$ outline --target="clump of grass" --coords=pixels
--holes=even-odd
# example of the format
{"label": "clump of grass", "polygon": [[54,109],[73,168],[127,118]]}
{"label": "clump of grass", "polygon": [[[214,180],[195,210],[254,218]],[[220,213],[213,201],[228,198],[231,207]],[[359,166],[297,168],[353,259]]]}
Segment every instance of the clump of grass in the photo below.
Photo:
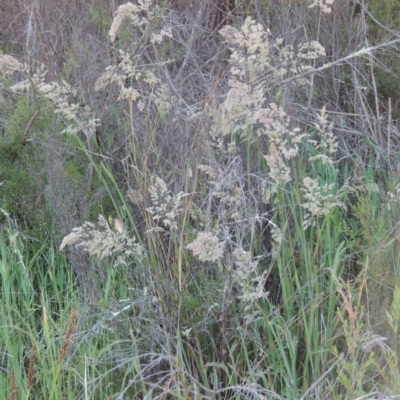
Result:
{"label": "clump of grass", "polygon": [[[169,68],[160,58],[159,46],[173,38],[171,30],[161,28],[156,8],[150,0],[120,6],[109,32],[114,44],[126,21],[134,22],[132,45],[124,40],[117,65],[111,65],[96,82],[96,90],[115,90],[115,102],[125,113],[126,155],[120,162],[123,178],[113,175],[111,161],[93,154],[92,140],[99,122],[91,108],[78,106],[71,99],[77,92],[67,84],[48,82],[43,68],[31,77],[25,66],[9,58],[0,59],[9,73],[28,74],[10,90],[35,89],[34,93],[54,102],[54,110],[68,121],[64,133],[86,135],[86,151],[91,163],[88,178],[102,181],[116,215],[99,214],[97,222],[81,221],[63,239],[59,249],[67,252],[76,247],[86,252],[100,277],[96,305],[84,307],[63,264],[64,278],[50,267],[33,277],[25,261],[17,231],[3,237],[4,252],[18,267],[11,270],[4,261],[1,266],[4,303],[8,306],[0,315],[6,327],[1,339],[14,360],[13,366],[20,382],[26,380],[27,393],[53,399],[83,395],[87,398],[131,398],[354,398],[377,392],[396,393],[397,354],[365,322],[364,306],[369,271],[363,257],[371,256],[374,240],[363,243],[354,229],[367,224],[367,216],[377,215],[381,201],[371,187],[375,176],[357,175],[355,168],[344,169],[335,127],[325,106],[313,111],[302,124],[294,117],[279,88],[293,84],[299,92],[313,89],[314,63],[323,62],[320,72],[329,68],[324,47],[314,39],[291,46],[248,16],[241,25],[224,27],[219,33],[228,49],[225,92],[211,95],[205,104],[188,105],[183,117],[188,130],[197,119],[196,137],[189,141],[189,159],[175,165],[177,158],[164,154],[170,120],[174,120],[175,90]],[[385,317],[397,340],[400,296],[395,288],[392,307]],[[26,344],[34,342],[27,373],[20,364]],[[27,305],[36,311],[21,323],[17,313]],[[331,2],[315,2],[311,6],[328,15]],[[83,327],[79,331],[75,304],[82,308]],[[360,263],[361,275],[350,275],[353,262]],[[70,315],[67,329],[63,329],[63,315]],[[53,262],[63,259],[52,247]],[[386,238],[380,242],[385,248],[395,244]],[[60,287],[72,297],[66,301],[60,294]],[[17,325],[20,337],[14,338],[10,333]],[[36,296],[35,287],[41,287],[41,297]],[[6,240],[13,245],[5,250]],[[79,381],[79,388],[69,391]],[[15,295],[18,286],[22,296]]]}
{"label": "clump of grass", "polygon": [[[370,395],[378,395],[383,396],[398,392],[399,388],[398,381],[399,376],[398,363],[398,358],[394,350],[386,344],[388,338],[377,335],[367,329],[364,324],[365,318],[365,307],[362,300],[367,286],[367,279],[365,273],[359,277],[361,283],[353,288],[347,283],[337,281],[338,290],[343,301],[343,307],[337,310],[337,314],[341,324],[343,337],[345,341],[345,352],[339,356],[339,347],[334,346],[334,353],[338,355],[337,375],[333,385],[332,398],[342,398],[343,393],[349,398],[353,398]],[[396,300],[394,300],[392,307],[397,307]]]}
{"label": "clump of grass", "polygon": [[[222,350],[208,355],[215,360],[215,380],[212,391],[232,374],[223,368],[229,358],[235,356],[232,347],[238,327],[237,322],[228,318],[228,314],[245,315],[246,327],[242,340],[246,348],[254,338],[260,339],[260,332],[270,339],[272,356],[252,355],[252,363],[285,365],[281,371],[274,371],[275,379],[271,376],[270,389],[287,397],[297,397],[312,383],[313,375],[324,376],[330,369],[331,345],[335,332],[334,312],[339,299],[330,293],[335,292],[335,280],[329,279],[328,266],[340,276],[344,270],[341,219],[341,210],[346,211],[347,195],[353,191],[348,181],[340,187],[334,161],[337,145],[332,132],[332,124],[327,121],[324,107],[318,116],[313,137],[294,125],[282,107],[272,103],[266,106],[261,83],[253,83],[254,78],[264,71],[272,71],[275,80],[287,76],[273,64],[272,50],[282,45],[269,40],[267,32],[248,18],[240,31],[227,27],[221,32],[232,46],[230,90],[220,108],[223,121],[215,114],[210,114],[214,124],[210,132],[221,161],[221,174],[215,174],[212,166],[200,166],[213,179],[205,190],[210,202],[201,223],[210,230],[198,232],[197,238],[186,246],[203,263],[207,263],[212,274],[218,273],[219,291],[214,304],[208,303],[215,316],[215,327],[206,323],[206,329]],[[178,216],[188,214],[183,209],[182,192],[173,196],[162,179],[156,177],[154,186],[148,186],[152,206],[144,209],[154,221],[161,221],[161,227],[147,230],[148,236],[160,231],[171,239],[166,252],[155,252],[154,257],[163,258],[162,265],[168,265],[172,284],[177,269],[179,274],[179,291],[184,294],[190,287],[189,280],[181,274],[188,275],[192,268],[190,264],[176,266],[174,254],[181,263],[184,255],[182,245],[174,242],[189,228]],[[240,170],[240,163],[234,164],[236,175],[229,176],[229,164],[240,151],[240,140],[246,140],[247,153],[251,155],[253,146],[261,144],[267,172],[264,176],[256,176],[262,188],[262,201],[270,207],[269,218],[261,217],[254,208],[255,217],[249,218],[250,204],[240,180],[235,180],[238,174],[251,173],[252,164],[248,163],[247,172]],[[266,220],[273,228],[270,268],[260,270],[253,250],[246,251],[250,229],[255,229],[257,219]],[[91,240],[96,234],[96,226],[87,222],[64,239],[62,246],[75,244],[82,245],[89,250],[95,247],[100,258],[120,255],[126,242],[120,248],[113,239],[107,246],[107,254],[102,251],[107,242]],[[169,309],[174,302],[174,293],[166,295],[167,281],[164,287],[154,288],[160,316],[168,321],[172,316]],[[281,294],[280,305],[270,302],[264,288],[269,274],[273,268],[277,270]],[[323,51],[315,51],[316,45],[303,47],[308,53],[307,60],[323,55]],[[259,41],[259,47],[247,49],[249,36]],[[250,50],[254,52],[251,63],[240,62]],[[299,347],[300,338],[305,344],[306,352],[302,354]],[[245,207],[242,212],[236,197],[245,201]],[[282,54],[282,60],[291,57],[287,48]],[[192,201],[191,207],[202,209],[201,204]],[[85,237],[75,234],[84,230],[88,232]],[[201,341],[201,334],[196,334],[192,340]],[[273,325],[265,322],[271,320],[271,315],[275,315]],[[151,269],[144,262],[139,268]],[[238,97],[249,101],[236,103]],[[248,180],[248,191],[252,183]],[[167,342],[169,347],[177,346]]]}

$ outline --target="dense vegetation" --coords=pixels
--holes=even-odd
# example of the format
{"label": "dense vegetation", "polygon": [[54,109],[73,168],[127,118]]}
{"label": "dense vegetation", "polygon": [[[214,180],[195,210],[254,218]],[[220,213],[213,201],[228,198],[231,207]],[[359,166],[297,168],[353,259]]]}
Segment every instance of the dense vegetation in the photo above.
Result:
{"label": "dense vegetation", "polygon": [[400,397],[399,345],[400,283],[399,81],[399,1],[230,1],[226,8],[223,1],[179,2],[144,0],[125,4],[100,0],[83,1],[33,2],[20,10],[18,1],[2,1],[2,33],[0,45],[0,286],[0,397],[6,399],[385,399]]}

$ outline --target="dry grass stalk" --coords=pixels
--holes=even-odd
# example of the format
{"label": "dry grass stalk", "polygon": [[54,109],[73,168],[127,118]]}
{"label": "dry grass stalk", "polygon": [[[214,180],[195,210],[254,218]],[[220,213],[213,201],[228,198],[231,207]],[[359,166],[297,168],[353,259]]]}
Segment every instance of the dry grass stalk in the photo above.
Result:
{"label": "dry grass stalk", "polygon": [[31,386],[32,388],[35,372],[35,366],[37,350],[36,346],[33,346],[31,350],[31,353],[29,359],[28,376],[27,385],[27,389],[30,390]]}
{"label": "dry grass stalk", "polygon": [[60,349],[59,356],[58,364],[61,365],[66,355],[69,348],[73,332],[74,332],[76,325],[77,316],[76,314],[76,310],[72,309],[71,312],[70,320],[68,326],[65,336],[64,342],[62,348]]}
{"label": "dry grass stalk", "polygon": [[17,388],[15,380],[15,374],[13,369],[11,370],[10,385],[10,400],[16,400],[17,396]]}

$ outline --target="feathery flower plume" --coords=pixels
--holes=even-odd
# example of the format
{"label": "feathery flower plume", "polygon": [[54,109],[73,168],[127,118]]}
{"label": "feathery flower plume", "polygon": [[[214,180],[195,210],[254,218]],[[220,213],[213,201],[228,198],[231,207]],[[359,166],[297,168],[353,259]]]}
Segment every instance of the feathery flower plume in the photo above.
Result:
{"label": "feathery flower plume", "polygon": [[265,281],[264,276],[258,274],[258,263],[252,257],[250,252],[246,252],[241,248],[236,248],[232,253],[234,257],[236,280],[241,290],[241,294],[239,297],[246,305],[245,309],[249,309],[257,299],[265,299],[268,294],[264,288]]}
{"label": "feathery flower plume", "polygon": [[290,169],[285,163],[279,151],[274,143],[271,143],[269,155],[265,156],[264,157],[267,162],[270,171],[269,175],[274,182],[281,186],[291,181]]}
{"label": "feathery flower plume", "polygon": [[341,200],[341,198],[354,189],[349,186],[348,179],[340,189],[335,192],[335,184],[328,184],[320,185],[318,181],[309,177],[307,177],[302,180],[304,186],[301,190],[303,191],[305,201],[301,206],[308,211],[307,212],[304,217],[303,225],[306,230],[309,226],[314,226],[319,217],[328,215],[334,207],[338,206],[345,210],[346,210],[346,206]]}
{"label": "feathery flower plume", "polygon": [[326,116],[326,109],[327,108],[323,107],[320,112],[318,116],[318,121],[314,125],[316,129],[316,137],[312,139],[307,139],[308,143],[312,144],[316,150],[320,153],[316,156],[309,158],[309,161],[321,160],[323,164],[327,163],[332,164],[333,162],[332,156],[333,157],[337,150],[338,144],[334,135],[333,130],[333,122],[329,123]]}
{"label": "feathery flower plume", "polygon": [[181,205],[183,196],[187,196],[182,191],[175,195],[172,195],[165,182],[165,181],[158,177],[156,177],[154,184],[149,187],[149,192],[152,204],[152,207],[148,207],[146,210],[152,215],[153,220],[158,221],[166,228],[173,230],[177,230],[177,218],[182,210]]}
{"label": "feathery flower plume", "polygon": [[321,9],[322,12],[326,14],[330,14],[332,10],[332,5],[334,4],[334,0],[312,0],[312,4],[308,7],[311,9],[316,7]]}
{"label": "feathery flower plume", "polygon": [[[143,26],[146,22],[144,18],[139,17],[140,12],[143,11],[143,6],[144,2],[142,2],[142,7],[139,5],[135,5],[130,2],[124,4],[119,6],[117,10],[109,32],[109,35],[112,43],[115,41],[116,35],[121,25],[125,19],[130,19],[135,26]],[[150,6],[150,1],[146,3]]]}
{"label": "feathery flower plume", "polygon": [[10,75],[15,72],[25,72],[27,68],[26,64],[24,64],[20,62],[15,58],[9,55],[0,55],[0,71],[3,75],[7,76]]}
{"label": "feathery flower plume", "polygon": [[218,237],[217,237],[211,232],[201,232],[194,241],[190,244],[186,246],[187,249],[192,250],[193,254],[198,257],[202,261],[207,261],[214,262],[223,257],[223,243],[219,241]]}
{"label": "feathery flower plume", "polygon": [[81,247],[91,255],[97,256],[101,259],[116,254],[121,254],[127,257],[133,255],[141,260],[145,252],[143,247],[137,243],[135,237],[128,237],[123,227],[117,223],[114,231],[109,225],[104,216],[99,215],[97,226],[90,222],[85,222],[82,226],[73,228],[70,234],[64,237],[60,246],[61,252],[68,246],[76,244],[79,247]]}

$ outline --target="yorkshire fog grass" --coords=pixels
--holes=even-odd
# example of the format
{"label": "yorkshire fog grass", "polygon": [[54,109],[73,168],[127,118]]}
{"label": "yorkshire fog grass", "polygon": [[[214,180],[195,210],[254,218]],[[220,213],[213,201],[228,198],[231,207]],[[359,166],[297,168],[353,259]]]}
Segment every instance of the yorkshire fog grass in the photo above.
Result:
{"label": "yorkshire fog grass", "polygon": [[[0,357],[0,397],[6,399],[390,399],[400,397],[399,340],[400,298],[400,235],[399,130],[392,104],[375,78],[373,67],[398,50],[399,34],[390,28],[391,37],[369,46],[369,23],[381,29],[363,2],[351,4],[337,0],[294,2],[237,2],[219,32],[212,32],[204,19],[209,9],[206,2],[185,7],[154,0],[141,0],[113,7],[113,19],[105,5],[88,8],[107,61],[102,69],[94,66],[90,73],[72,44],[65,51],[71,59],[50,67],[43,34],[27,41],[26,53],[0,55],[0,101],[7,106],[0,116],[4,164],[0,168],[0,250]],[[44,188],[18,195],[12,192],[22,176],[28,187]],[[108,39],[103,36],[102,12],[107,16]],[[16,198],[22,206],[7,210]],[[38,215],[46,216],[42,225],[37,227]],[[79,39],[84,46],[90,34]],[[33,10],[37,22],[40,9]]]}

